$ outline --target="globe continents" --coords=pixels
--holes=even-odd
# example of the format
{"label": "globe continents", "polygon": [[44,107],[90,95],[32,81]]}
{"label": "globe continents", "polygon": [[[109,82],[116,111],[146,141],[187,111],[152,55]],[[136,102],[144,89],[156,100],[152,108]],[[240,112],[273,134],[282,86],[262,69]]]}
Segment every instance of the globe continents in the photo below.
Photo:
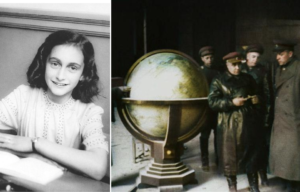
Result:
{"label": "globe continents", "polygon": [[193,59],[181,52],[172,50],[159,50],[147,54],[138,60],[131,68],[124,83],[131,88],[130,99],[138,101],[150,101],[145,103],[142,105],[133,103],[126,105],[127,110],[131,120],[139,130],[140,133],[150,137],[163,140],[166,134],[169,120],[169,106],[165,104],[173,101],[177,101],[182,103],[181,119],[179,135],[185,135],[198,124],[200,118],[203,118],[203,114],[205,110],[206,105],[192,104],[185,104],[185,101],[194,98],[200,98],[207,97],[208,93],[208,86],[204,76],[201,71],[198,65]]}

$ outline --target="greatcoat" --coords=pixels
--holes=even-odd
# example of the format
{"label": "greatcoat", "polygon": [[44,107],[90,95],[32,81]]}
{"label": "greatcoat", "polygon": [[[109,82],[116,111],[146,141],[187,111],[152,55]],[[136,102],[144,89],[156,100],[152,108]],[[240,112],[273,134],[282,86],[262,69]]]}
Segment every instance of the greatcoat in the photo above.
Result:
{"label": "greatcoat", "polygon": [[279,177],[290,180],[295,180],[300,181],[300,61],[293,58],[285,65],[279,66],[276,72],[275,83],[275,104],[274,111],[275,109],[274,120],[271,135],[269,164],[271,173]]}
{"label": "greatcoat", "polygon": [[243,73],[237,75],[231,75],[228,71],[225,72],[219,77],[213,80],[210,87],[210,93],[208,98],[209,106],[218,113],[217,138],[217,145],[220,169],[224,172],[225,175],[236,175],[240,173],[251,173],[256,172],[258,168],[259,140],[259,126],[256,125],[258,115],[256,105],[252,104],[251,99],[247,100],[243,106],[236,106],[232,103],[233,98],[257,95],[257,90],[255,81],[251,75]]}
{"label": "greatcoat", "polygon": [[271,104],[270,89],[270,85],[268,81],[268,76],[266,68],[262,65],[258,63],[257,62],[256,66],[251,67],[251,68],[247,66],[247,64],[242,65],[241,67],[241,71],[245,73],[249,74],[253,77],[257,84],[258,94],[259,94],[261,99],[260,102],[259,114],[260,112],[259,119],[256,120],[261,122],[260,123],[256,123],[260,125],[260,131],[262,138],[261,152],[260,159],[260,169],[262,169],[266,171],[268,163],[269,153],[270,132],[271,126],[270,128],[271,123],[270,112]]}

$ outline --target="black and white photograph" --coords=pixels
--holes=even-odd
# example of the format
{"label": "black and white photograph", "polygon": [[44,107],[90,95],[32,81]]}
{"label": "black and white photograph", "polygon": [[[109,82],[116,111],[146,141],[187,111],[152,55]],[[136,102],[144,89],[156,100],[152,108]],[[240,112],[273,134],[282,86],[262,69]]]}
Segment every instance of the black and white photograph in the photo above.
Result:
{"label": "black and white photograph", "polygon": [[0,191],[110,191],[110,37],[110,16],[111,12],[110,1],[102,2],[97,3],[0,3],[0,149]]}

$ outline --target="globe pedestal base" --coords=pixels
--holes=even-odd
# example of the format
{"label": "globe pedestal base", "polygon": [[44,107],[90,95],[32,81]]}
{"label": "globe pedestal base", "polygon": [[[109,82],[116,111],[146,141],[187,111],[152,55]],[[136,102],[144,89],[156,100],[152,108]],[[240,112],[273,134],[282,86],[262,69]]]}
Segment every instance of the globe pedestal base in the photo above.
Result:
{"label": "globe pedestal base", "polygon": [[152,162],[149,166],[145,168],[147,169],[140,172],[141,179],[141,183],[142,183],[155,186],[174,185],[183,185],[195,180],[195,171],[193,170],[189,170],[187,166],[180,162],[177,163],[167,164],[166,163],[162,164]]}

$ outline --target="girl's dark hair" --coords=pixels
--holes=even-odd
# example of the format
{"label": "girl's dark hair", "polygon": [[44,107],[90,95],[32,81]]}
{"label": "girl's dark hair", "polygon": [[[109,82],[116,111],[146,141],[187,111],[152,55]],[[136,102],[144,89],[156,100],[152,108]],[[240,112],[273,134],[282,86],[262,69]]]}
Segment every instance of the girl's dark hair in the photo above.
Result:
{"label": "girl's dark hair", "polygon": [[64,44],[72,45],[78,47],[82,51],[84,58],[84,63],[83,78],[74,89],[72,93],[72,97],[81,101],[82,102],[87,103],[91,102],[93,97],[99,95],[99,90],[97,86],[99,79],[95,62],[94,51],[93,47],[89,40],[84,36],[80,34],[71,31],[65,30],[61,30],[53,33],[48,36],[43,44],[39,48],[37,53],[34,59],[28,69],[27,74],[27,78],[28,82],[32,88],[41,88],[47,91],[48,87],[45,81],[45,75],[46,65],[47,59],[51,52],[54,47],[58,45],[66,45]]}

